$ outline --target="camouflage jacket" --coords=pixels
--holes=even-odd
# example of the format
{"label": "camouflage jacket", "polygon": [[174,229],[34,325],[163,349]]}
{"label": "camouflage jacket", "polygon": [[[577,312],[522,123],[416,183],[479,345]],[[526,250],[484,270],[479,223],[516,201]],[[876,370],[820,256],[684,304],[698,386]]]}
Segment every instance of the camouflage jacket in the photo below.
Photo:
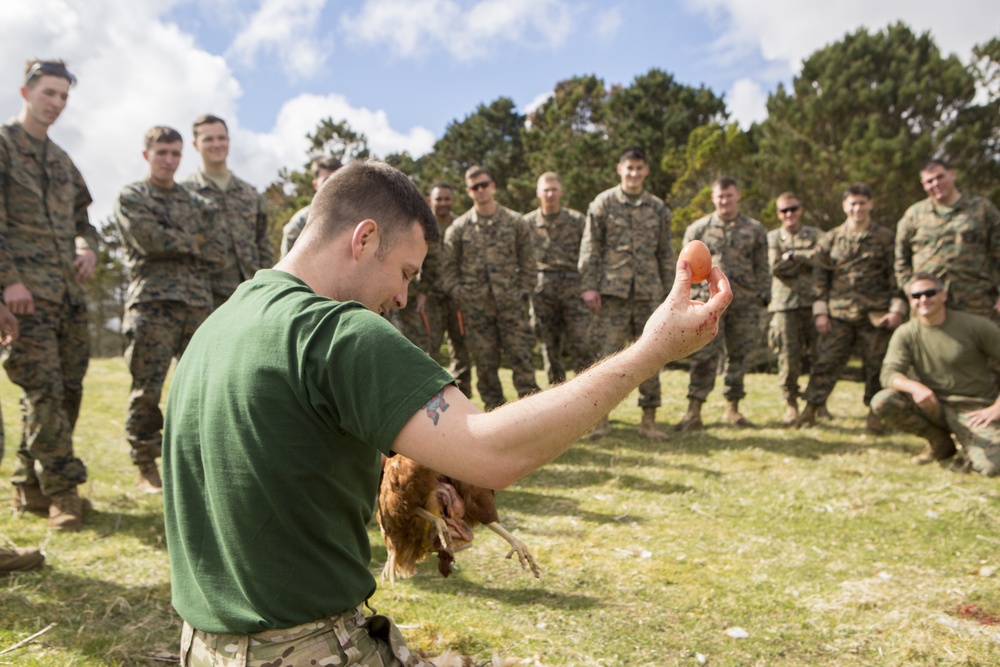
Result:
{"label": "camouflage jacket", "polygon": [[872,222],[861,234],[854,234],[846,222],[825,233],[820,239],[814,260],[813,279],[814,315],[825,314],[840,320],[853,322],[860,321],[871,313],[883,314],[889,311],[906,314],[907,308],[893,277],[893,255],[894,231]]}
{"label": "camouflage jacket", "polygon": [[282,237],[280,249],[280,257],[283,258],[287,255],[300,235],[306,223],[311,205],[307,205],[295,213],[283,227],[282,232]]}
{"label": "camouflage jacket", "polygon": [[[768,244],[766,231],[761,223],[741,213],[733,221],[725,222],[714,212],[688,225],[683,238],[684,244],[696,239],[705,243],[711,252],[713,265],[722,269],[731,284],[735,299],[742,299],[763,307],[768,303],[771,295],[770,276],[768,268]],[[708,297],[707,283],[693,285],[692,298],[704,300]]]}
{"label": "camouflage jacket", "polygon": [[627,299],[634,289],[634,298],[646,300],[662,300],[672,286],[675,269],[675,262],[671,239],[671,211],[662,200],[644,191],[634,205],[619,185],[598,195],[589,206],[582,238],[578,265],[581,275],[581,291],[596,290],[601,294]]}
{"label": "camouflage jacket", "polygon": [[409,298],[421,293],[441,297],[445,296],[441,275],[443,268],[444,237],[447,230],[455,220],[455,216],[451,214],[449,223],[443,227],[439,226],[441,234],[441,243],[429,245],[426,257],[422,265],[418,280],[411,281],[408,292]]}
{"label": "camouflage jacket", "polygon": [[929,198],[911,206],[897,224],[895,258],[895,278],[900,288],[904,290],[913,272],[930,272],[941,278],[949,292],[949,301],[957,309],[989,316],[1000,292],[1000,212],[987,198],[964,193],[953,207],[938,207]]}
{"label": "camouflage jacket", "polygon": [[772,278],[771,283],[771,298],[768,308],[769,312],[779,312],[811,307],[813,302],[812,293],[812,284],[813,272],[812,259],[817,250],[817,244],[822,233],[818,228],[802,225],[797,232],[792,233],[781,227],[767,233],[768,261]]}
{"label": "camouflage jacket", "polygon": [[114,219],[123,241],[125,263],[130,279],[126,302],[126,309],[134,303],[157,301],[179,301],[194,307],[212,307],[210,272],[221,264],[224,239],[215,222],[215,208],[211,202],[178,184],[170,191],[161,190],[147,180],[127,185],[119,194],[115,202]]}
{"label": "camouflage jacket", "polygon": [[223,264],[212,276],[212,290],[215,295],[228,298],[240,283],[253,277],[257,270],[272,267],[274,260],[269,234],[267,212],[263,198],[252,185],[231,174],[231,181],[224,192],[200,170],[184,180],[183,185],[214,203],[216,207],[218,224],[225,226],[224,240],[226,247]]}
{"label": "camouflage jacket", "polygon": [[100,237],[89,221],[87,209],[92,200],[82,176],[66,153],[49,139],[41,142],[30,137],[16,118],[0,127],[0,288],[23,282],[34,298],[59,303],[67,296],[74,303],[83,303],[86,291],[76,281],[73,263],[78,247],[87,247],[97,253]]}
{"label": "camouflage jacket", "polygon": [[522,215],[497,204],[496,214],[484,219],[473,209],[458,217],[448,228],[445,234],[441,279],[442,286],[446,294],[465,303],[484,303],[488,301],[498,304],[519,302],[533,291],[536,273],[532,231]]}
{"label": "camouflage jacket", "polygon": [[534,232],[534,244],[539,287],[547,280],[546,275],[559,274],[563,277],[567,275],[579,275],[578,269],[581,241],[585,224],[585,216],[574,209],[561,208],[555,219],[549,222],[539,207],[524,216]]}

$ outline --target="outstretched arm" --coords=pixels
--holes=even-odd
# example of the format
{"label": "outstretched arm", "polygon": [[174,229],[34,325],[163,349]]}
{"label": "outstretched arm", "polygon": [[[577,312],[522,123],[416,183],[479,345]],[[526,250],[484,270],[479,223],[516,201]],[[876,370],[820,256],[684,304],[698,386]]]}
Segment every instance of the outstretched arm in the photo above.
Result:
{"label": "outstretched arm", "polygon": [[393,450],[439,472],[476,485],[494,489],[503,488],[561,454],[643,381],[650,377],[669,361],[685,357],[704,346],[717,332],[720,316],[733,298],[728,279],[715,267],[709,277],[710,299],[705,303],[690,300],[691,275],[689,263],[679,260],[672,292],[648,320],[643,333],[634,344],[561,385],[503,406],[489,413],[483,413],[452,385],[443,390],[435,421],[424,408],[414,414],[398,434],[393,444]]}

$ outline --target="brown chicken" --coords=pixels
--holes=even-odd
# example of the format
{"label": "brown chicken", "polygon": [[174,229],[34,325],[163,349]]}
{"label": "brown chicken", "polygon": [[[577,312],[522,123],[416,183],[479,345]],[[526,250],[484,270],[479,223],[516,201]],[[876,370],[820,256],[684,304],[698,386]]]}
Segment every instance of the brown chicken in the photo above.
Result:
{"label": "brown chicken", "polygon": [[516,553],[523,568],[531,570],[536,578],[540,578],[540,571],[527,547],[500,525],[495,503],[494,491],[461,482],[438,473],[399,454],[385,461],[378,501],[378,522],[389,554],[381,576],[394,584],[396,577],[407,578],[415,574],[415,566],[433,552],[438,553],[438,571],[446,577],[452,572],[455,552],[470,546],[473,539],[472,529],[481,523],[505,539],[512,547],[506,558]]}

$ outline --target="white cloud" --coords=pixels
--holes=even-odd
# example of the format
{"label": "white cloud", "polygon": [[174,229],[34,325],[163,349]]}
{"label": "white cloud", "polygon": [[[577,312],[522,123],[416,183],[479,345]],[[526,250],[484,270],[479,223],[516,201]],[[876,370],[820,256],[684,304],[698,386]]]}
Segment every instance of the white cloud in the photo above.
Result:
{"label": "white cloud", "polygon": [[766,105],[768,94],[759,83],[748,78],[744,78],[736,81],[727,93],[725,98],[729,109],[733,117],[745,131],[754,122],[763,121],[767,115]]}
{"label": "white cloud", "polygon": [[555,47],[563,44],[573,29],[574,21],[573,11],[568,0],[479,0],[471,4],[450,0],[366,0],[355,16],[344,14],[340,24],[349,39],[357,43],[386,46],[396,55],[402,57],[422,56],[434,49],[442,49],[465,62],[480,60],[492,55],[496,49],[514,44],[520,47]]}
{"label": "white cloud", "polygon": [[245,65],[252,65],[260,53],[276,53],[288,75],[294,79],[304,79],[322,67],[326,60],[326,54],[332,47],[332,39],[328,36],[321,38],[316,35],[317,28],[326,0],[263,0],[260,7],[240,33],[235,36],[227,52],[227,56],[233,57]]}
{"label": "white cloud", "polygon": [[612,43],[619,33],[624,21],[620,7],[614,7],[597,13],[594,22],[594,32],[596,40],[603,44],[608,44]]}

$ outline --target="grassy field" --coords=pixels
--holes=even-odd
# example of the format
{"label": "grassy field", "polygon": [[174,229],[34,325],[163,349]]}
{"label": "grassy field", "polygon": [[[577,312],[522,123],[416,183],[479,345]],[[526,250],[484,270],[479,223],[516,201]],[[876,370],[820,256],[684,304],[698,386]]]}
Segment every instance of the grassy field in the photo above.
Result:
{"label": "grassy field", "polygon": [[[800,432],[779,428],[783,405],[773,376],[750,375],[744,412],[759,424],[755,429],[721,428],[722,397],[716,392],[705,407],[706,432],[672,436],[666,444],[643,441],[634,432],[640,416],[633,397],[612,413],[613,436],[596,442],[583,441],[552,464],[497,495],[502,521],[530,546],[544,573],[537,581],[503,558],[506,544],[487,530],[479,533],[474,547],[458,554],[458,572],[442,580],[433,562],[424,563],[415,578],[380,588],[371,605],[398,621],[412,645],[435,653],[451,647],[486,660],[495,648],[530,665],[886,665],[1000,665],[1000,482],[908,463],[921,444],[912,436],[865,436],[860,385],[842,381],[829,402],[836,421]],[[48,564],[39,571],[0,578],[0,666],[164,665],[175,661],[180,623],[171,608],[160,498],[136,495],[122,425],[129,378],[121,358],[92,362],[76,443],[91,472],[83,490],[97,508],[79,534],[49,534],[42,518],[1,513],[0,541],[44,547]],[[676,423],[685,408],[686,373],[670,370],[662,375],[666,402],[659,415],[661,423]],[[2,476],[9,477],[19,431],[16,389],[3,377],[0,390],[9,443]],[[380,572],[386,554],[375,526],[373,572]],[[22,648],[3,651],[55,622],[55,626]]]}

